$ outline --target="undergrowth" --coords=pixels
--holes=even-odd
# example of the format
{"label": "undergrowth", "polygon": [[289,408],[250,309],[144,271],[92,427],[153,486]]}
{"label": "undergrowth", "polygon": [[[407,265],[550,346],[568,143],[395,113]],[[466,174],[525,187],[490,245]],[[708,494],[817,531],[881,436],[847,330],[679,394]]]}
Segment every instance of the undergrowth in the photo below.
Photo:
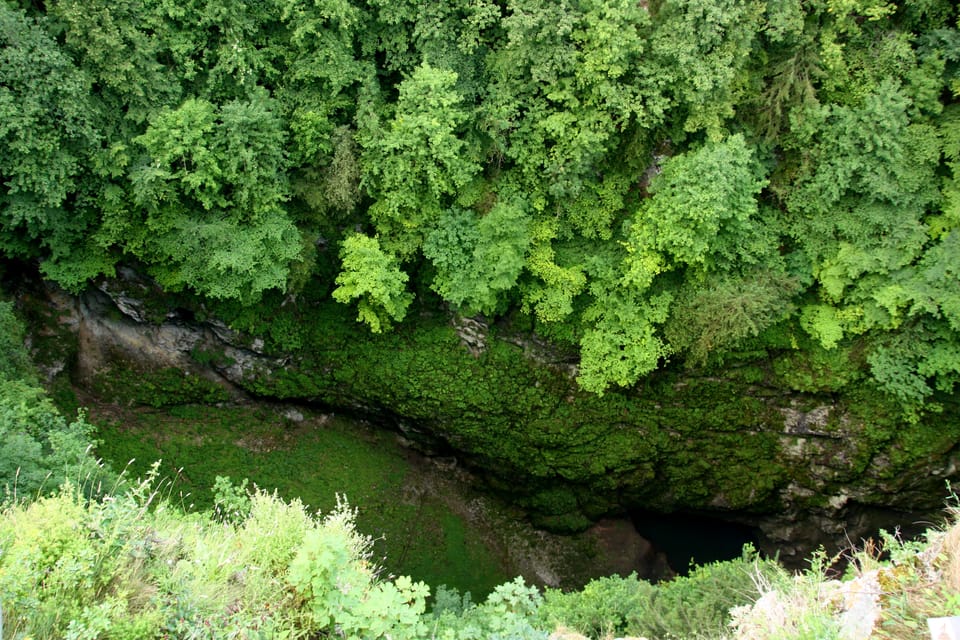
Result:
{"label": "undergrowth", "polygon": [[31,500],[8,500],[0,513],[0,588],[5,638],[132,640],[154,638],[353,638],[475,640],[486,638],[546,640],[551,634],[571,640],[633,636],[652,640],[705,639],[830,639],[869,638],[908,640],[926,638],[925,618],[960,613],[960,524],[929,531],[922,541],[905,541],[890,533],[853,554],[845,575],[830,574],[833,559],[816,554],[809,570],[796,576],[747,549],[741,559],[695,567],[688,576],[657,584],[615,576],[595,580],[578,592],[540,591],[518,579],[498,585],[480,604],[454,590],[440,588],[433,598],[427,583],[388,575],[373,555],[373,540],[357,528],[357,510],[341,498],[325,515],[308,509],[298,498],[286,502],[275,494],[218,479],[213,511],[185,512],[173,497],[173,484],[159,481],[159,464],[153,464],[144,480],[122,483],[107,493],[86,496],[68,481],[56,493]]}
{"label": "undergrowth", "polygon": [[100,427],[99,455],[116,467],[128,466],[133,476],[145,474],[151,461],[163,459],[162,474],[177,478],[174,500],[185,509],[209,510],[214,507],[213,491],[219,477],[248,478],[262,487],[276,488],[281,498],[299,498],[307,507],[328,511],[335,507],[338,492],[348,495],[358,505],[357,525],[375,538],[374,552],[390,573],[411,575],[433,584],[445,584],[484,595],[509,578],[481,536],[431,492],[414,490],[410,480],[411,466],[391,437],[334,416],[308,417],[301,422],[289,421],[270,409],[244,407],[209,407],[188,405],[161,411],[122,411],[111,407],[112,417],[93,406],[90,413]]}
{"label": "undergrowth", "polygon": [[[733,609],[732,637],[744,640],[826,640],[835,639],[926,640],[930,637],[926,619],[960,615],[960,511],[952,506],[948,509],[946,526],[929,528],[921,539],[905,540],[896,532],[880,531],[879,541],[867,540],[860,547],[842,556],[828,557],[822,552],[813,555],[807,572],[795,575],[780,568],[770,574],[754,576],[761,596],[755,603]],[[835,569],[840,559],[846,562],[846,571],[838,576]]]}
{"label": "undergrowth", "polygon": [[[171,501],[172,485],[158,481],[158,463],[145,478],[113,493],[88,499],[67,482],[55,495],[8,503],[0,516],[0,587],[5,637],[18,639],[275,638],[438,638],[454,640],[489,638],[546,639],[555,624],[577,625],[584,613],[595,606],[597,593],[617,594],[617,598],[602,598],[608,608],[623,607],[629,629],[658,627],[654,637],[679,637],[706,619],[722,624],[726,604],[749,601],[750,596],[721,576],[748,575],[742,562],[704,567],[688,577],[660,587],[628,579],[610,578],[579,593],[541,592],[518,579],[499,585],[481,604],[447,590],[428,613],[430,589],[425,583],[386,575],[372,554],[372,539],[356,528],[357,510],[342,499],[325,515],[310,511],[300,500],[284,501],[274,494],[219,482],[217,502],[229,508],[203,512],[185,512]],[[615,628],[600,621],[587,630],[601,635]],[[630,595],[639,589],[646,599]]]}

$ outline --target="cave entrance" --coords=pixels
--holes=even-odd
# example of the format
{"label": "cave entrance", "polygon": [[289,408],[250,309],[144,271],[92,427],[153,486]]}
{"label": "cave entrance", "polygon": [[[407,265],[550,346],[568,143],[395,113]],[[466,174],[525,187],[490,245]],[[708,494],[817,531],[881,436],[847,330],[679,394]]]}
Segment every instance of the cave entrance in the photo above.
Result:
{"label": "cave entrance", "polygon": [[652,544],[656,550],[666,555],[669,566],[679,575],[687,575],[692,561],[698,565],[741,557],[743,546],[748,543],[757,548],[759,540],[759,531],[754,527],[724,520],[708,515],[693,513],[671,513],[667,514],[644,510],[630,511],[630,516],[638,533]]}

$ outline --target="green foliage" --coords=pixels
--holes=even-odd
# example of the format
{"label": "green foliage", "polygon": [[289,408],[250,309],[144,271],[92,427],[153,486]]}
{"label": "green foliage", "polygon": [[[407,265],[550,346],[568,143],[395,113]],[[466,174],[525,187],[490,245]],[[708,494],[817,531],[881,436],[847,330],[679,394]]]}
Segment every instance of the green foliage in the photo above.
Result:
{"label": "green foliage", "polygon": [[15,499],[55,491],[62,482],[68,479],[94,486],[99,479],[99,467],[91,454],[95,430],[82,416],[69,423],[59,414],[41,389],[16,380],[2,380],[0,384],[0,456],[0,477],[5,497]]}
{"label": "green foliage", "polygon": [[[917,411],[936,390],[949,393],[960,380],[960,348],[955,341],[954,334],[940,322],[924,321],[912,324],[878,344],[867,356],[872,375],[881,384],[883,389],[895,397],[904,405],[907,417],[913,421],[917,420]],[[941,410],[939,403],[931,402],[925,408],[935,412]]]}
{"label": "green foliage", "polygon": [[0,66],[4,85],[0,94],[0,138],[4,141],[0,167],[6,189],[4,225],[13,228],[21,224],[30,225],[32,233],[60,231],[57,227],[70,224],[58,210],[72,191],[92,149],[100,141],[94,125],[95,115],[90,98],[90,82],[45,30],[46,20],[31,18],[5,2],[0,9]]}
{"label": "green foliage", "polygon": [[517,166],[525,191],[534,199],[552,196],[561,199],[575,197],[584,186],[593,182],[606,154],[618,149],[621,133],[660,123],[664,106],[655,83],[645,78],[643,64],[650,19],[648,13],[639,5],[628,1],[575,3],[525,0],[510,3],[510,14],[500,22],[504,31],[504,43],[493,50],[487,60],[491,72],[488,93],[480,110],[480,126],[494,141],[490,150],[498,164],[506,160]]}
{"label": "green foliage", "polygon": [[[156,466],[147,478],[102,501],[83,500],[68,485],[55,495],[5,507],[0,517],[4,554],[0,558],[0,591],[6,633],[37,638],[149,638],[164,634],[218,638],[245,636],[289,637],[342,634],[349,637],[467,640],[519,638],[543,640],[560,626],[597,637],[641,634],[652,639],[718,637],[727,625],[729,606],[740,606],[737,623],[764,587],[790,585],[773,561],[759,560],[751,550],[742,559],[694,568],[689,576],[654,586],[631,577],[598,579],[576,593],[548,590],[544,596],[518,578],[499,586],[479,605],[457,597],[458,605],[424,612],[428,588],[405,577],[384,580],[369,559],[370,539],[356,531],[356,511],[342,502],[324,517],[310,515],[298,501],[288,503],[259,490],[249,495],[248,514],[234,523],[217,522],[206,514],[186,514],[171,507],[163,495],[170,489],[156,480]],[[906,567],[914,560],[905,547],[897,546],[895,564]],[[901,572],[887,574],[906,588]]]}
{"label": "green foliage", "polygon": [[[0,560],[0,590],[5,632],[21,638],[150,638],[165,634],[181,637],[300,637],[319,633],[371,638],[547,638],[531,621],[540,600],[539,592],[518,579],[497,588],[481,606],[469,606],[460,613],[425,614],[428,586],[405,577],[384,579],[370,559],[370,538],[359,533],[355,525],[356,511],[341,503],[324,517],[310,515],[299,501],[288,503],[259,490],[249,496],[248,515],[233,523],[216,521],[207,514],[186,514],[172,507],[162,495],[170,489],[156,481],[156,465],[146,479],[100,501],[83,500],[69,485],[53,496],[5,507],[0,517],[0,538],[5,548]],[[91,535],[76,536],[78,529]]]}
{"label": "green foliage", "polygon": [[536,221],[532,227],[532,238],[526,268],[537,280],[524,286],[524,297],[526,308],[532,308],[538,319],[544,322],[554,323],[564,321],[573,311],[573,300],[584,291],[587,283],[584,264],[569,264],[563,260],[559,260],[553,242],[558,233],[556,221],[548,221]]}
{"label": "green foliage", "polygon": [[289,115],[291,165],[298,168],[292,186],[316,212],[326,213],[330,209],[349,209],[356,204],[359,170],[351,130],[344,124],[355,105],[355,85],[365,81],[373,71],[368,62],[357,57],[355,43],[365,23],[360,8],[345,0],[308,4],[291,0],[277,3],[281,18],[289,30],[289,37],[283,40],[283,56],[286,68],[276,95]]}
{"label": "green foliage", "polygon": [[374,568],[369,561],[372,541],[355,530],[353,520],[355,513],[345,504],[326,517],[324,526],[308,531],[297,554],[290,563],[288,579],[306,613],[305,628],[311,632],[342,630],[345,634],[376,638],[387,637],[414,638],[424,635],[425,627],[421,620],[429,590],[424,583],[414,583],[407,577],[398,578],[395,582],[377,581]]}
{"label": "green foliage", "polygon": [[251,506],[250,494],[247,488],[248,479],[244,478],[239,485],[231,483],[229,476],[221,476],[217,475],[211,490],[213,494],[214,516],[219,521],[237,524],[247,519],[250,514]]}
{"label": "green foliage", "polygon": [[867,357],[873,377],[885,390],[900,399],[910,416],[936,388],[951,390],[956,376],[951,361],[955,340],[951,322],[952,294],[945,289],[956,277],[947,265],[955,243],[946,222],[949,212],[932,218],[933,226],[927,226],[927,210],[937,202],[935,171],[942,143],[936,131],[929,126],[909,123],[909,102],[902,89],[885,81],[855,107],[837,106],[817,110],[822,132],[807,142],[814,142],[809,159],[787,203],[794,216],[792,232],[809,259],[819,286],[819,300],[802,306],[801,325],[826,348],[833,348],[851,336],[880,333]]}
{"label": "green foliage", "polygon": [[[745,296],[742,286],[710,287],[716,308],[706,308],[704,297],[691,302],[693,288],[712,275],[760,263],[771,254],[770,239],[757,224],[758,207],[756,198],[763,185],[762,169],[742,136],[735,135],[721,142],[709,142],[699,149],[667,159],[649,187],[653,197],[645,202],[629,229],[625,254],[592,257],[590,264],[596,281],[591,287],[594,300],[581,317],[589,324],[581,340],[581,387],[601,393],[611,382],[626,387],[657,368],[670,349],[658,333],[658,325],[668,320],[675,294],[662,286],[664,272],[685,268],[689,286],[676,312],[672,334],[678,346],[692,348],[693,362],[702,361],[716,339],[728,348],[786,315],[788,290],[782,292],[773,282],[766,291],[756,286]],[[691,304],[698,304],[701,320],[687,318]],[[700,333],[699,337],[676,330],[678,323]],[[718,324],[713,312],[726,311],[725,324]],[[622,268],[610,262],[622,258]],[[740,306],[740,313],[730,314],[730,309]]]}
{"label": "green foliage", "polygon": [[518,577],[511,582],[505,583],[497,587],[484,602],[478,605],[469,605],[459,615],[450,610],[439,612],[433,625],[431,637],[443,640],[480,640],[486,638],[505,640],[512,638],[520,640],[545,640],[549,634],[536,623],[535,614],[542,601],[542,597],[536,588],[525,584],[522,578]]}
{"label": "green foliage", "polygon": [[628,248],[632,255],[627,259],[628,277],[642,287],[650,276],[645,275],[643,257],[653,251],[678,265],[690,265],[707,271],[732,269],[735,265],[755,264],[770,254],[769,239],[757,227],[758,204],[757,196],[765,184],[763,168],[742,135],[737,134],[719,142],[709,142],[698,149],[669,158],[663,162],[661,173],[652,180],[649,190],[653,196],[641,209],[631,227]]}
{"label": "green foliage", "polygon": [[204,377],[173,367],[150,371],[117,367],[107,372],[97,375],[91,381],[92,388],[103,398],[118,403],[132,403],[150,406],[155,408],[203,402],[213,404],[230,399],[230,394],[223,386]]}
{"label": "green foliage", "polygon": [[525,262],[524,258],[529,241],[529,221],[520,203],[499,202],[486,214],[478,219],[474,213],[459,209],[447,210],[440,218],[436,227],[425,239],[423,251],[438,270],[432,286],[444,299],[463,309],[466,316],[478,313],[493,314],[504,293],[514,288]]}
{"label": "green foliage", "polygon": [[88,493],[96,493],[101,483],[109,484],[116,480],[112,473],[102,468],[91,452],[96,443],[96,429],[86,421],[82,413],[73,421],[66,420],[55,407],[43,389],[38,386],[36,373],[25,348],[23,325],[14,314],[11,303],[0,301],[0,349],[5,355],[0,361],[0,482],[3,494],[0,501],[27,499],[56,491],[63,482],[71,481]]}
{"label": "green foliage", "polygon": [[925,209],[935,197],[932,177],[939,145],[924,127],[911,126],[905,112],[908,104],[900,91],[890,82],[865,98],[861,108],[835,107],[821,109],[822,130],[813,141],[808,173],[799,181],[788,202],[791,211],[797,218],[793,232],[811,257],[826,294],[835,299],[842,297],[844,288],[868,273],[886,273],[914,260],[926,238],[921,220]]}
{"label": "green foliage", "polygon": [[29,380],[34,378],[36,374],[25,345],[25,328],[19,318],[15,315],[13,304],[6,301],[0,300],[0,353],[4,353],[5,357],[0,360],[0,380]]}
{"label": "green foliage", "polygon": [[[91,95],[91,81],[58,45],[56,40],[47,30],[48,22],[44,17],[31,18],[8,3],[0,4],[0,182],[0,250],[9,255],[34,256],[41,245],[53,263],[66,259],[81,246],[92,222],[87,212],[69,203],[89,168],[91,154],[101,143],[102,136],[95,124],[98,114]],[[80,281],[105,269],[101,263],[79,276]]]}
{"label": "green foliage", "polygon": [[762,5],[758,2],[691,0],[666,0],[658,5],[651,51],[655,72],[665,74],[665,78],[656,78],[656,84],[665,85],[670,104],[678,110],[671,127],[678,133],[704,130],[711,139],[723,137],[723,123],[734,115],[744,69],[749,63],[755,39],[761,27]]}
{"label": "green foliage", "polygon": [[[766,349],[766,333],[782,321],[800,326],[826,350],[861,341],[869,353],[856,363],[912,414],[955,384],[951,359],[959,339],[954,264],[958,247],[957,108],[960,56],[956,8],[946,0],[893,3],[882,0],[655,0],[365,1],[229,3],[222,0],[55,0],[3,4],[0,15],[0,252],[39,263],[43,275],[76,292],[123,261],[136,263],[166,289],[249,306],[280,295],[358,301],[360,321],[381,332],[405,316],[413,292],[432,290],[456,312],[505,317],[519,309],[534,315],[544,335],[580,346],[582,387],[594,391],[633,384],[676,359],[694,365],[735,361],[741,348]],[[305,345],[299,330],[277,325],[272,341],[286,349]],[[902,347],[916,335],[928,355]]]}
{"label": "green foliage", "polygon": [[[68,487],[56,495],[29,504],[6,507],[0,525],[5,552],[0,561],[0,584],[6,633],[39,638],[76,638],[99,637],[150,638],[165,632],[181,636],[234,637],[238,634],[290,635],[340,627],[374,639],[395,631],[416,630],[427,589],[402,577],[395,582],[379,580],[364,554],[366,539],[355,531],[352,511],[342,506],[321,520],[306,514],[301,503],[286,504],[260,491],[251,498],[249,515],[234,526],[174,510],[162,497],[154,473],[144,481],[102,501],[83,501]],[[333,598],[338,604],[321,623],[321,597]],[[77,529],[90,531],[89,536],[76,536]]]}
{"label": "green foliage", "polygon": [[298,232],[280,206],[287,196],[283,148],[285,136],[270,99],[262,91],[249,100],[233,100],[219,108],[204,99],[189,99],[175,110],[164,110],[152,120],[145,133],[134,140],[147,151],[147,158],[131,174],[133,201],[147,213],[142,225],[131,226],[131,221],[118,219],[112,233],[134,235],[125,241],[128,250],[151,260],[155,277],[163,286],[176,290],[189,287],[210,298],[238,298],[247,302],[257,301],[266,289],[284,287],[289,262],[299,256]]}
{"label": "green foliage", "polygon": [[353,138],[353,131],[345,125],[334,130],[330,135],[330,142],[333,147],[333,154],[328,165],[318,169],[314,164],[305,167],[292,179],[291,186],[293,193],[305,201],[310,212],[309,221],[324,222],[338,221],[357,207],[361,196],[359,185],[361,174],[359,163],[359,150]]}
{"label": "green foliage", "polygon": [[749,337],[756,337],[769,327],[785,318],[792,309],[790,298],[800,289],[797,281],[784,275],[754,272],[741,277],[709,277],[702,283],[692,283],[683,289],[671,308],[670,317],[664,326],[664,335],[673,350],[686,352],[687,363],[695,366],[705,363],[710,354],[730,351]]}
{"label": "green foliage", "polygon": [[657,590],[656,586],[637,578],[634,573],[627,577],[613,576],[593,580],[577,592],[566,593],[556,590],[549,590],[545,593],[544,602],[537,612],[537,617],[550,627],[564,626],[591,637],[620,637],[633,634],[629,621],[642,618]]}
{"label": "green foliage", "polygon": [[745,547],[743,557],[737,560],[694,567],[688,575],[655,585],[637,579],[635,575],[624,578],[616,576],[592,581],[580,591],[566,593],[548,589],[543,604],[537,612],[537,618],[548,627],[563,626],[595,638],[617,636],[639,636],[656,639],[721,637],[730,622],[729,610],[734,607],[752,604],[759,596],[757,585],[764,577],[777,574],[780,568],[773,560],[760,560],[753,548]]}
{"label": "green foliage", "polygon": [[[170,500],[236,523],[247,513],[260,524],[246,523],[248,530],[276,531],[262,541],[251,541],[250,564],[286,567],[293,555],[280,557],[270,541],[278,536],[293,537],[301,525],[284,532],[274,526],[281,507],[258,506],[259,493],[243,482],[228,482],[217,477],[249,478],[251,484],[274,488],[283,499],[300,498],[308,512],[334,510],[338,493],[351,495],[361,506],[356,526],[375,538],[374,553],[386,574],[410,575],[433,584],[443,583],[485,594],[507,577],[495,550],[491,550],[483,532],[475,530],[447,506],[444,492],[428,492],[411,501],[410,485],[419,481],[403,450],[389,434],[364,431],[354,420],[307,415],[303,423],[293,423],[270,409],[244,407],[180,406],[163,411],[108,408],[105,413],[91,409],[91,420],[99,425],[98,455],[115,468],[125,468],[127,477],[146,476],[151,460],[162,459],[161,475],[178,478]],[[312,469],[309,474],[291,473],[291,469]]]}
{"label": "green foliage", "polygon": [[471,157],[471,150],[460,136],[460,130],[468,115],[455,86],[457,75],[453,72],[424,63],[399,85],[397,101],[393,117],[383,123],[373,115],[361,122],[359,139],[363,152],[361,163],[364,170],[364,183],[377,200],[369,213],[389,247],[401,256],[409,256],[419,247],[424,233],[433,223],[442,206],[443,200],[468,184],[479,170],[479,166]]}
{"label": "green foliage", "polygon": [[664,294],[640,300],[617,292],[597,300],[584,315],[584,319],[593,324],[581,340],[581,363],[578,381],[585,390],[601,393],[611,382],[621,386],[629,386],[658,367],[661,361],[670,351],[658,334],[656,325],[666,321],[672,296]]}
{"label": "green foliage", "polygon": [[[99,97],[112,122],[106,127],[114,136],[121,131],[132,133],[135,125],[142,124],[155,109],[178,102],[182,87],[181,69],[160,61],[168,58],[176,47],[170,21],[164,19],[160,3],[135,0],[83,2],[76,0],[58,0],[48,5],[48,11],[58,22],[63,31],[66,48],[92,81],[97,83]],[[118,139],[114,139],[121,149],[126,146]]]}
{"label": "green foliage", "polygon": [[344,271],[336,277],[338,286],[331,295],[339,302],[346,303],[359,298],[357,320],[368,324],[375,334],[390,326],[390,321],[401,321],[414,295],[404,290],[408,276],[399,267],[395,258],[382,250],[378,239],[356,233],[345,238],[341,248],[341,257]]}

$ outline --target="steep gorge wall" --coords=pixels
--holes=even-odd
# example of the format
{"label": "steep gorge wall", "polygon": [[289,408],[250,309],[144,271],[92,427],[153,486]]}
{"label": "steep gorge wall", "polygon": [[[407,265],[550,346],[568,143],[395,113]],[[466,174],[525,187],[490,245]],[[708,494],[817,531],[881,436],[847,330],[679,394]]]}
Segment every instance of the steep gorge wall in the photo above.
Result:
{"label": "steep gorge wall", "polygon": [[[426,313],[389,335],[373,336],[355,327],[348,310],[330,303],[297,310],[296,348],[281,352],[275,333],[260,337],[237,333],[199,308],[187,311],[161,301],[143,302],[146,286],[130,275],[74,298],[53,290],[44,303],[58,307],[59,327],[52,353],[68,354],[63,344],[76,344],[76,358],[69,363],[76,381],[104,396],[148,403],[217,402],[241,395],[305,403],[362,413],[403,431],[414,447],[455,458],[461,464],[481,471],[489,487],[525,507],[536,524],[559,531],[581,530],[603,515],[634,510],[706,513],[759,528],[761,547],[790,561],[820,544],[834,549],[879,527],[911,522],[942,507],[947,479],[956,481],[960,419],[950,410],[915,424],[904,421],[898,410],[866,386],[849,385],[842,394],[800,393],[775,386],[769,361],[707,374],[668,369],[628,392],[609,392],[601,397],[580,391],[571,375],[576,365],[528,333]],[[287,311],[271,310],[277,315],[263,326],[289,326]]]}

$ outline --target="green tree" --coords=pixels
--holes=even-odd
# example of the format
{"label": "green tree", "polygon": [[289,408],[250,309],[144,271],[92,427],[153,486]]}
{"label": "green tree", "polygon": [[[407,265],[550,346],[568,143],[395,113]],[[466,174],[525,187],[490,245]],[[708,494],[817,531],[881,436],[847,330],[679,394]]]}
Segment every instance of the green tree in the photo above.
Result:
{"label": "green tree", "polygon": [[487,214],[478,217],[474,212],[457,208],[445,211],[425,240],[423,248],[424,255],[431,260],[437,271],[432,287],[446,300],[461,308],[466,315],[480,313],[491,314],[496,310],[503,294],[514,288],[525,263],[525,254],[529,241],[528,221],[521,200],[498,201]]}
{"label": "green tree", "polygon": [[375,64],[359,55],[358,40],[369,27],[368,18],[360,7],[345,0],[307,3],[286,0],[279,3],[280,19],[287,34],[275,45],[283,72],[277,77],[275,94],[290,132],[288,148],[292,190],[307,211],[299,215],[305,223],[323,225],[325,234],[357,205],[359,199],[359,153],[350,124],[354,116],[360,87],[370,82],[376,72]]}
{"label": "green tree", "polygon": [[750,271],[742,275],[711,275],[702,280],[687,281],[679,290],[670,312],[670,316],[663,328],[663,333],[672,351],[685,354],[686,363],[694,366],[704,364],[712,354],[723,354],[736,347],[748,338],[756,337],[769,327],[788,317],[794,310],[791,300],[800,290],[799,280],[777,271],[777,265],[767,271],[765,264],[765,271]]}
{"label": "green tree", "polygon": [[[95,102],[91,98],[91,81],[60,48],[46,30],[47,22],[44,18],[30,18],[6,2],[0,5],[0,183],[0,251],[13,256],[40,256],[45,262],[67,261],[95,222],[85,211],[72,209],[68,201],[89,169],[92,155],[100,143]],[[105,266],[99,263],[91,271],[96,274]],[[78,277],[83,280],[89,272]]]}
{"label": "green tree", "polygon": [[70,481],[90,492],[96,492],[98,486],[105,482],[110,485],[116,481],[113,474],[102,468],[91,452],[95,444],[95,428],[87,422],[82,415],[68,422],[57,410],[41,388],[20,380],[0,379],[0,483],[5,499],[34,499],[39,493],[52,494],[65,482]]}
{"label": "green tree", "polygon": [[152,119],[146,133],[134,140],[147,152],[143,160],[130,174],[133,200],[145,213],[144,220],[111,220],[111,231],[126,250],[147,260],[149,268],[161,284],[172,289],[192,288],[200,294],[215,298],[232,298],[255,302],[265,290],[285,286],[289,263],[300,255],[299,233],[281,206],[288,194],[283,147],[285,135],[271,100],[262,91],[249,100],[233,100],[219,108],[204,99],[190,99],[174,110],[164,110]]}
{"label": "green tree", "polygon": [[776,239],[764,234],[758,222],[758,195],[765,185],[764,169],[742,135],[736,134],[718,142],[709,142],[701,147],[664,160],[661,173],[652,181],[649,190],[653,196],[642,205],[630,228],[627,264],[630,276],[638,282],[646,281],[643,256],[653,253],[660,257],[655,262],[693,267],[704,271],[731,270],[740,265],[756,264],[771,253]]}
{"label": "green tree", "polygon": [[531,243],[527,260],[526,269],[532,277],[521,286],[525,308],[532,309],[540,321],[548,323],[558,323],[563,321],[574,312],[574,300],[585,291],[588,280],[583,260],[577,255],[571,260],[565,260],[566,254],[559,255],[554,243],[558,235],[559,222],[555,219],[536,219],[531,226]]}
{"label": "green tree", "polygon": [[666,292],[655,295],[636,296],[628,288],[620,288],[603,295],[595,296],[594,302],[584,313],[584,320],[591,325],[580,340],[581,360],[578,378],[579,385],[586,390],[601,393],[612,383],[624,387],[634,384],[639,378],[658,368],[671,350],[658,334],[658,325],[667,320],[672,295]]}
{"label": "green tree", "polygon": [[399,94],[393,116],[384,122],[373,114],[361,122],[359,140],[362,150],[363,183],[375,201],[369,212],[385,246],[404,258],[410,257],[421,245],[423,236],[441,214],[445,203],[472,180],[480,169],[461,133],[469,117],[455,86],[457,78],[456,73],[422,64],[398,86]]}
{"label": "green tree", "polygon": [[734,116],[748,77],[747,69],[762,25],[763,7],[760,2],[735,0],[665,0],[658,4],[646,73],[647,83],[662,87],[671,109],[670,122],[674,137],[681,138],[684,132],[706,131],[713,140],[723,136],[725,122]]}
{"label": "green tree", "polygon": [[162,60],[171,58],[172,37],[170,20],[165,20],[159,3],[146,0],[122,0],[115,2],[104,0],[85,2],[78,0],[56,0],[47,4],[48,13],[62,26],[65,45],[63,49],[75,59],[91,80],[97,83],[97,94],[104,107],[99,124],[114,144],[125,143],[127,135],[134,135],[155,110],[179,103],[184,79],[181,68],[174,65],[165,65]]}
{"label": "green tree", "polygon": [[356,233],[346,237],[341,245],[340,256],[343,266],[342,272],[336,278],[337,287],[332,294],[334,299],[342,303],[348,303],[358,298],[358,320],[367,324],[374,333],[379,333],[390,326],[391,321],[401,321],[414,296],[404,289],[409,276],[400,269],[395,258],[382,250],[378,239]]}
{"label": "green tree", "polygon": [[647,52],[650,21],[648,12],[639,3],[623,0],[600,2],[544,2],[540,0],[515,0],[509,3],[509,14],[501,21],[505,42],[487,55],[488,80],[485,98],[479,110],[478,125],[491,139],[489,154],[499,167],[506,162],[516,169],[527,196],[537,210],[545,207],[547,198],[573,198],[605,168],[605,155],[625,144],[645,150],[646,139],[636,140],[636,127],[647,128],[660,124],[665,106],[656,85],[645,83],[641,65]]}
{"label": "green tree", "polygon": [[[692,362],[700,361],[715,347],[732,345],[786,314],[788,297],[762,287],[748,287],[739,270],[774,262],[769,256],[777,254],[777,239],[764,231],[758,221],[759,210],[757,198],[764,185],[763,168],[740,134],[667,158],[650,186],[651,197],[643,203],[631,224],[622,251],[595,257],[590,267],[594,281],[589,286],[593,300],[582,316],[587,325],[581,341],[581,385],[588,390],[601,391],[610,383],[626,386],[658,367],[671,348],[660,335],[660,325],[667,321],[677,294],[677,278],[683,283],[675,322],[686,322],[683,314],[690,305],[707,305],[728,314],[722,324],[706,314],[688,324],[685,332],[672,331],[677,347],[690,349]],[[727,285],[703,294],[703,289],[719,282]]]}
{"label": "green tree", "polygon": [[[911,124],[907,114],[909,103],[893,83],[887,83],[855,109],[842,106],[821,107],[817,118],[822,124],[809,140],[808,158],[786,201],[790,217],[784,224],[795,238],[820,286],[816,310],[805,312],[805,326],[827,346],[838,339],[837,327],[850,334],[862,333],[873,327],[891,328],[893,319],[875,300],[876,293],[885,290],[891,276],[920,259],[929,238],[924,220],[928,209],[938,199],[936,172],[941,144],[932,126]],[[823,304],[837,307],[828,311]]]}

